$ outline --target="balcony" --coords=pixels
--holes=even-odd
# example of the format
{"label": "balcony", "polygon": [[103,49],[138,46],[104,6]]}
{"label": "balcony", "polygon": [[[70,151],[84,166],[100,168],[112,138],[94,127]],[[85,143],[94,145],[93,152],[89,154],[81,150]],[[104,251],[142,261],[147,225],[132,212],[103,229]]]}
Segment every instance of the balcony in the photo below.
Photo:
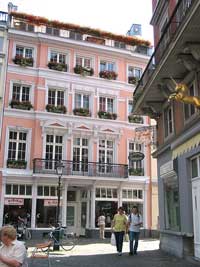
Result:
{"label": "balcony", "polygon": [[[200,20],[199,15],[200,9],[200,5],[199,1],[191,0],[179,0],[170,18],[163,31],[163,33],[158,43],[142,76],[137,85],[134,96],[137,100],[134,109],[134,113],[149,115],[153,118],[154,114],[149,114],[152,110],[148,109],[150,112],[146,112],[149,107],[153,106],[154,112],[158,114],[163,105],[166,100],[166,93],[168,94],[166,87],[168,87],[172,77],[183,79],[186,71],[189,65],[185,60],[192,56],[193,52],[191,46],[197,45],[200,41],[200,39],[197,28],[199,27]],[[170,84],[171,88],[167,90],[174,90],[173,85]],[[159,87],[159,84],[163,84],[163,88]],[[190,67],[192,61],[190,59]]]}
{"label": "balcony", "polygon": [[[93,162],[77,162],[65,160],[62,161],[62,162],[64,166],[63,171],[63,175],[70,176],[81,176],[96,177],[117,178],[128,178],[128,165],[118,164],[109,164]],[[44,174],[57,175],[56,172],[55,166],[57,161],[55,160],[39,159],[34,159],[33,162],[33,173],[38,174]]]}

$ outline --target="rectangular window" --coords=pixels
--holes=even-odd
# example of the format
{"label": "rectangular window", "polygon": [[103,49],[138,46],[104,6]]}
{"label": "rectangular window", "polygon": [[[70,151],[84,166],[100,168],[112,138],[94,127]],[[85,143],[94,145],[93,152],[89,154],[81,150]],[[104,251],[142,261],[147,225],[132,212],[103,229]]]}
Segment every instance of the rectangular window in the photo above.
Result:
{"label": "rectangular window", "polygon": [[51,51],[50,54],[50,62],[52,62],[66,64],[66,54],[60,53],[53,51]]}
{"label": "rectangular window", "polygon": [[12,100],[16,100],[22,102],[26,102],[30,101],[30,86],[23,85],[17,84],[13,84],[12,95]]}
{"label": "rectangular window", "polygon": [[107,188],[101,187],[103,188],[96,188],[96,198],[117,198],[117,189],[113,188]]}
{"label": "rectangular window", "polygon": [[112,98],[104,97],[100,97],[99,100],[99,110],[101,111],[113,113],[114,111],[114,99]]}
{"label": "rectangular window", "polygon": [[55,135],[51,135],[47,134],[46,137],[46,160],[47,158],[46,165],[46,169],[54,169],[55,167],[55,161],[58,161],[62,159],[63,145],[63,137],[61,136]]}
{"label": "rectangular window", "polygon": [[59,33],[59,29],[50,27],[47,26],[46,29],[46,33],[51,35],[58,36],[59,36],[60,32]]}
{"label": "rectangular window", "polygon": [[26,149],[27,137],[27,133],[23,132],[14,131],[10,131],[9,134],[9,138],[8,155],[8,160],[25,160],[26,158]]}
{"label": "rectangular window", "polygon": [[129,173],[131,175],[139,176],[144,175],[143,162],[143,160],[136,161],[131,158],[132,154],[136,152],[142,152],[143,154],[144,147],[143,149],[143,144],[136,143],[132,142],[129,142]]}
{"label": "rectangular window", "polygon": [[20,46],[16,46],[16,56],[27,58],[33,58],[33,48],[24,47]]}
{"label": "rectangular window", "polygon": [[57,187],[53,186],[38,186],[37,189],[37,195],[40,196],[47,196],[56,197],[57,195]]}
{"label": "rectangular window", "polygon": [[92,66],[92,59],[90,58],[88,58],[80,56],[76,56],[76,65],[84,67],[90,69]]}
{"label": "rectangular window", "polygon": [[115,47],[118,48],[125,49],[126,48],[126,44],[122,42],[115,41],[114,44]]}
{"label": "rectangular window", "polygon": [[140,68],[135,67],[131,66],[129,66],[128,69],[128,76],[130,77],[134,77],[138,79],[138,81],[141,77],[142,75],[142,69]]}
{"label": "rectangular window", "polygon": [[55,89],[49,89],[48,92],[48,103],[49,105],[58,106],[63,106],[64,104],[64,91]]}
{"label": "rectangular window", "polygon": [[[185,120],[187,120],[191,118],[195,113],[196,112],[195,107],[194,105],[188,104],[184,104],[184,112]],[[189,88],[189,96],[193,96],[195,95],[195,91],[194,84],[192,84]]]}
{"label": "rectangular window", "polygon": [[128,113],[129,115],[132,114],[133,108],[133,100],[129,100],[128,103]]}
{"label": "rectangular window", "polygon": [[169,136],[173,133],[174,129],[173,128],[173,118],[172,107],[171,106],[167,107],[164,111],[164,124],[165,138]]}
{"label": "rectangular window", "polygon": [[115,63],[111,62],[107,62],[102,60],[100,62],[100,71],[107,71],[105,70],[110,71],[115,71],[116,69]]}
{"label": "rectangular window", "polygon": [[90,96],[88,95],[77,93],[75,95],[75,108],[82,108],[89,109],[90,103],[89,104],[90,100],[89,102]]}
{"label": "rectangular window", "polygon": [[111,140],[99,140],[99,171],[102,173],[108,173],[112,172],[112,164],[114,160],[114,142]]}
{"label": "rectangular window", "polygon": [[6,195],[22,195],[31,196],[32,194],[32,186],[30,185],[23,185],[19,184],[21,185],[15,184],[6,184]]}
{"label": "rectangular window", "polygon": [[3,52],[4,38],[2,37],[0,37],[0,51]]}
{"label": "rectangular window", "polygon": [[76,171],[82,171],[87,172],[88,170],[88,163],[89,145],[89,140],[85,138],[74,138],[73,147],[73,170]]}
{"label": "rectangular window", "polygon": [[83,35],[77,32],[70,31],[69,36],[70,39],[77,40],[83,40]]}
{"label": "rectangular window", "polygon": [[198,169],[198,158],[200,161],[200,158],[197,157],[191,160],[191,169],[192,173],[190,174],[192,174],[192,178],[196,178],[196,177],[200,176]]}

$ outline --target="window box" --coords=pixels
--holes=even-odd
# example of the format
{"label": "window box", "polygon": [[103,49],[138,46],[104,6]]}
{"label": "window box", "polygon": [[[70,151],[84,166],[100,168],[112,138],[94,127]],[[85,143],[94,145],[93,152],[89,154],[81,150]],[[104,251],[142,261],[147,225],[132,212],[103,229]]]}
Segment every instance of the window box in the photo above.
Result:
{"label": "window box", "polygon": [[117,73],[116,73],[113,71],[103,70],[105,71],[100,71],[99,74],[100,77],[106,79],[112,80],[116,80],[117,76],[118,76]]}
{"label": "window box", "polygon": [[21,66],[26,67],[26,66],[31,67],[33,67],[33,62],[34,62],[33,58],[29,57],[31,58],[28,58],[16,55],[14,59],[13,60],[14,63]]}
{"label": "window box", "polygon": [[81,65],[76,65],[74,68],[74,73],[79,74],[83,76],[93,76],[94,72],[93,68],[89,68],[80,66]]}
{"label": "window box", "polygon": [[48,65],[49,69],[60,71],[67,72],[67,64],[54,62],[49,62]]}
{"label": "window box", "polygon": [[86,39],[86,41],[98,44],[105,45],[105,39],[97,38],[92,36],[88,36]]}
{"label": "window box", "polygon": [[23,169],[26,169],[27,165],[27,161],[23,160],[16,160],[8,159],[7,162],[7,168]]}
{"label": "window box", "polygon": [[31,105],[30,101],[25,101],[11,100],[10,104],[11,108],[26,110],[29,110],[33,108],[32,103]]}
{"label": "window box", "polygon": [[106,112],[102,111],[99,111],[98,114],[99,118],[106,119],[116,120],[117,118],[117,114],[115,113]]}
{"label": "window box", "polygon": [[66,114],[67,110],[65,106],[63,105],[56,106],[48,104],[46,106],[46,110],[49,112],[57,113],[61,113]]}
{"label": "window box", "polygon": [[76,108],[73,110],[74,114],[75,115],[88,117],[92,115],[91,114],[89,110],[90,109],[82,108]]}
{"label": "window box", "polygon": [[138,176],[144,176],[144,169],[142,168],[130,168],[129,171],[129,175]]}
{"label": "window box", "polygon": [[133,76],[129,76],[128,79],[128,83],[130,84],[134,84],[135,85],[138,81],[139,79],[137,77]]}
{"label": "window box", "polygon": [[143,117],[139,116],[136,116],[132,114],[128,116],[129,123],[143,123]]}

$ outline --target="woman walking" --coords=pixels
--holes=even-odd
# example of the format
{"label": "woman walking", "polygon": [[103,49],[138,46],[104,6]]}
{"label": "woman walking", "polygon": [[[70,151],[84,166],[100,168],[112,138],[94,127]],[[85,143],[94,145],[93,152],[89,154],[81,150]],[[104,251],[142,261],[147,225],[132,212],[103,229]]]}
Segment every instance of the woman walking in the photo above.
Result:
{"label": "woman walking", "polygon": [[119,207],[118,209],[118,213],[116,214],[115,215],[112,224],[112,231],[114,231],[116,242],[116,246],[119,257],[120,256],[122,255],[123,239],[124,235],[126,231],[127,225],[127,218],[124,213],[123,207]]}

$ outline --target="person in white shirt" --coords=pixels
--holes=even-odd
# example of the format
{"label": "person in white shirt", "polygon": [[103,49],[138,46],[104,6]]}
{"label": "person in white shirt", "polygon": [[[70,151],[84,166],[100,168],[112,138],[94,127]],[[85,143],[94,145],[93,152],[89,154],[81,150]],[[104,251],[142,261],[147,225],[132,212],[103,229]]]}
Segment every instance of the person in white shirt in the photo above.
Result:
{"label": "person in white shirt", "polygon": [[2,244],[0,247],[0,267],[25,267],[27,266],[26,257],[26,249],[23,242],[16,240],[16,229],[12,226],[3,226],[0,232],[0,236]]}
{"label": "person in white shirt", "polygon": [[98,223],[99,229],[100,239],[105,239],[105,216],[103,212],[102,212],[100,216],[98,218]]}
{"label": "person in white shirt", "polygon": [[[130,215],[128,217],[129,236],[129,238],[130,250],[129,255],[133,255],[133,254],[137,255],[137,251],[139,239],[140,229],[142,225],[142,217],[139,213],[137,205],[136,207],[135,205],[131,211]],[[133,244],[134,242],[134,246],[133,248]]]}

